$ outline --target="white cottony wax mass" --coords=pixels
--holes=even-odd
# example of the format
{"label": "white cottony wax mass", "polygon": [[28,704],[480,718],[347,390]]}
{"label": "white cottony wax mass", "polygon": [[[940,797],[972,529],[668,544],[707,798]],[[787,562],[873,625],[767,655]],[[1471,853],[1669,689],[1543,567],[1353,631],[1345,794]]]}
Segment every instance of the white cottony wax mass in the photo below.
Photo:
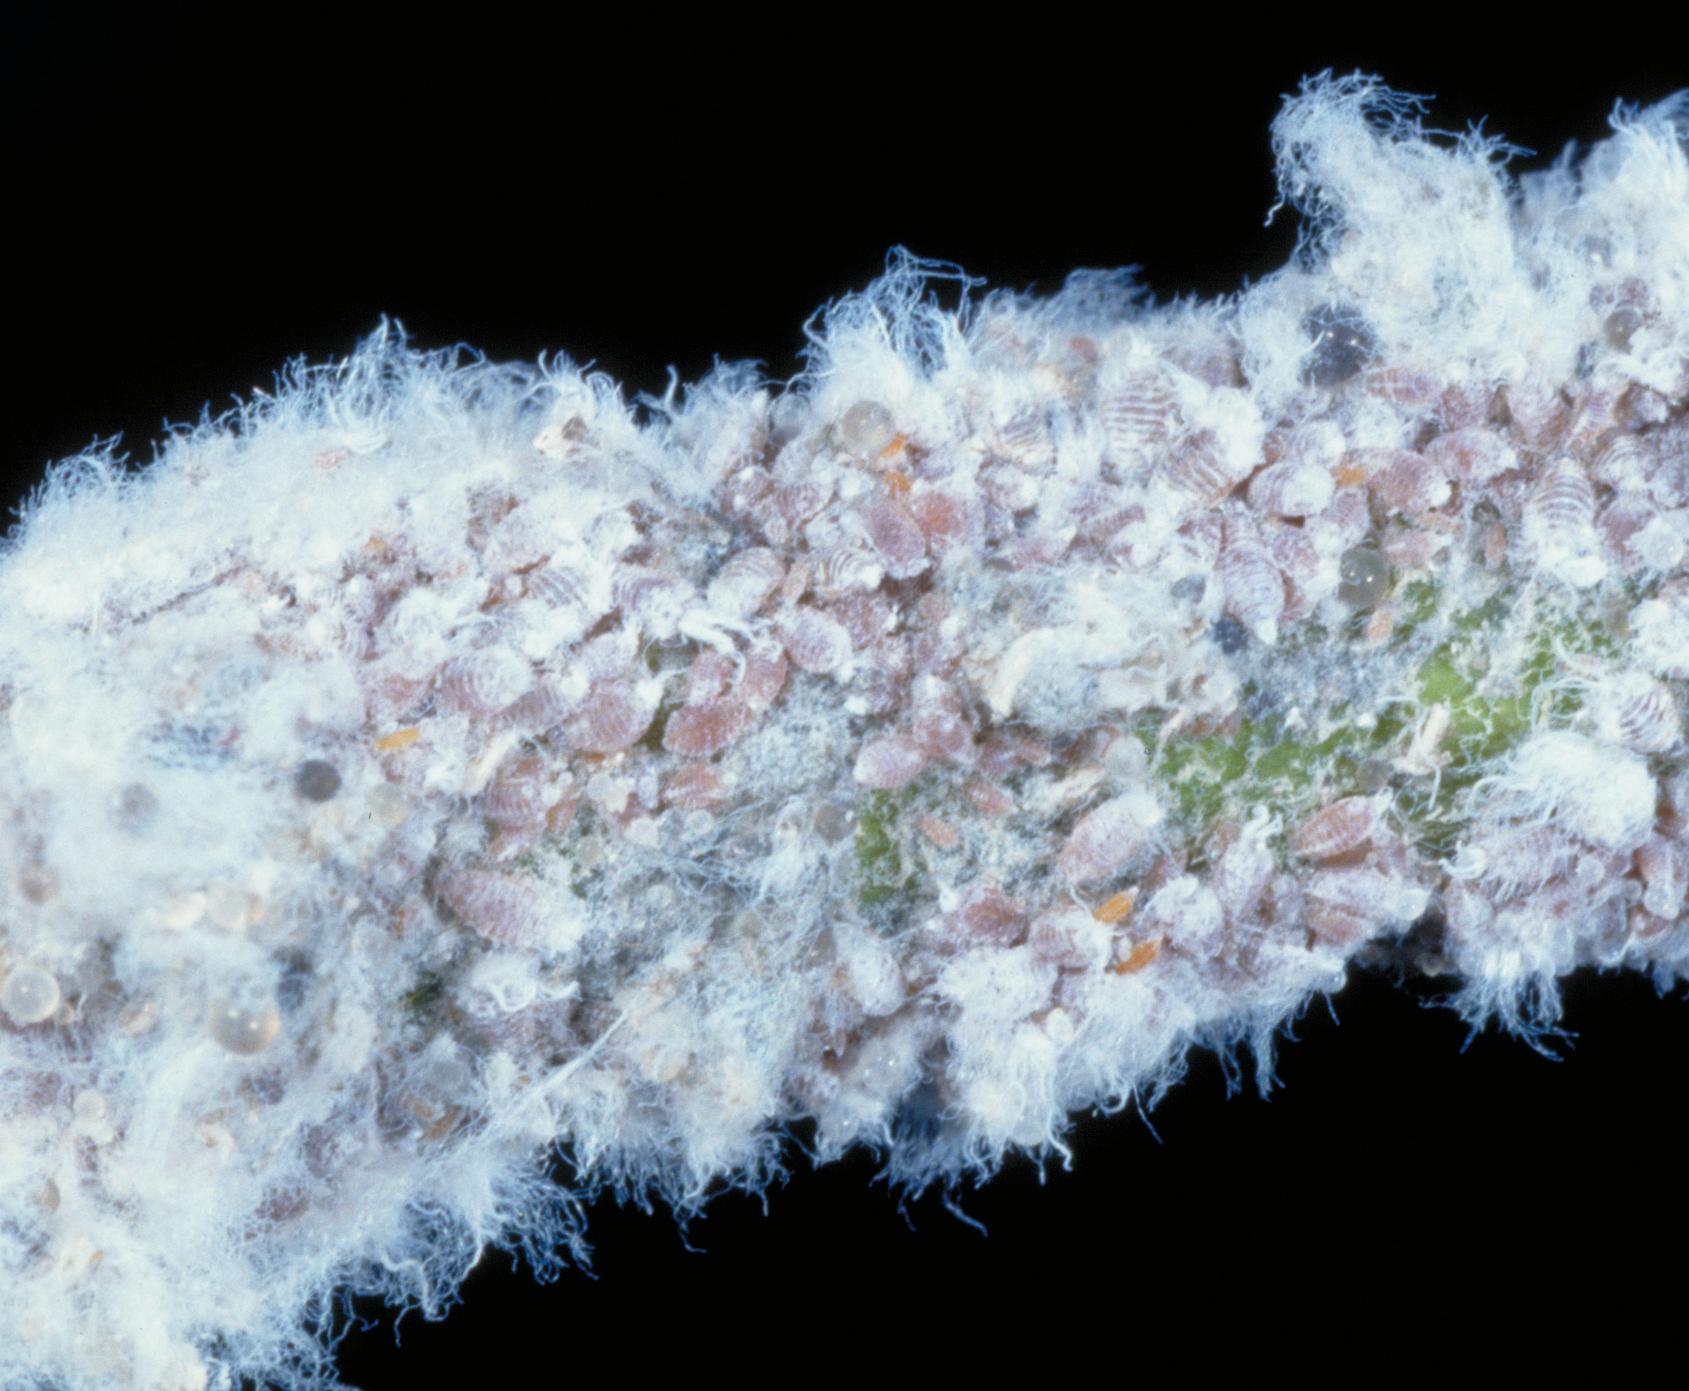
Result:
{"label": "white cottony wax mass", "polygon": [[[823,1161],[868,1146],[905,1190],[990,1174],[1012,1153],[1065,1154],[1072,1115],[1154,1100],[1193,1046],[1255,1053],[1265,1088],[1279,1027],[1358,964],[1438,973],[1463,1017],[1537,1037],[1558,1018],[1557,980],[1582,964],[1645,970],[1664,988],[1689,975],[1689,779],[1683,727],[1689,654],[1689,98],[1616,114],[1600,145],[1515,179],[1499,141],[1423,129],[1420,103],[1362,77],[1308,81],[1273,126],[1281,200],[1305,219],[1292,263],[1229,298],[1156,307],[1122,274],[1078,272],[1053,296],[981,290],[954,268],[894,252],[883,278],[816,315],[805,373],[779,385],[742,363],[633,408],[602,374],[416,349],[386,320],[346,362],[289,369],[276,391],[172,436],[150,468],[130,470],[108,445],[54,466],[0,550],[0,1387],[296,1388],[332,1381],[323,1316],[344,1284],[439,1315],[489,1245],[520,1249],[543,1276],[582,1254],[580,1200],[603,1188],[697,1211],[710,1193],[777,1179],[797,1124]],[[579,1166],[571,1193],[549,1175],[557,1146]]]}

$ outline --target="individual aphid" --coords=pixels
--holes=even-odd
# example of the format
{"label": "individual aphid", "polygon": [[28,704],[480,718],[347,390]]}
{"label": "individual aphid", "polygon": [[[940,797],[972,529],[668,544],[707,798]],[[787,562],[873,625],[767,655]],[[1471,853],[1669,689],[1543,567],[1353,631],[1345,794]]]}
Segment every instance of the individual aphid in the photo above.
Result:
{"label": "individual aphid", "polygon": [[1382,552],[1372,545],[1350,547],[1339,559],[1339,583],[1337,594],[1338,600],[1353,609],[1369,609],[1379,603],[1390,591],[1390,566]]}
{"label": "individual aphid", "polygon": [[44,1022],[55,1014],[61,1001],[60,983],[53,973],[37,965],[25,962],[12,966],[0,984],[0,1008],[15,1026],[25,1027]]}
{"label": "individual aphid", "polygon": [[1132,924],[1132,936],[1161,942],[1197,957],[1211,957],[1217,954],[1222,943],[1225,921],[1224,911],[1212,887],[1194,874],[1177,873],[1149,894]]}
{"label": "individual aphid", "polygon": [[1054,461],[1054,442],[1048,409],[1036,404],[1023,406],[993,431],[994,452],[1031,472],[1044,472]]}
{"label": "individual aphid", "polygon": [[832,675],[846,665],[852,654],[852,645],[849,633],[842,624],[828,614],[811,607],[800,607],[787,616],[780,625],[786,651],[793,664],[801,670],[818,675]]}
{"label": "individual aphid", "polygon": [[564,727],[567,737],[573,747],[585,753],[606,754],[618,752],[635,744],[647,731],[655,714],[655,704],[631,680],[613,679],[596,685]]}
{"label": "individual aphid", "polygon": [[890,411],[882,403],[872,400],[860,400],[845,409],[833,428],[834,443],[843,452],[863,460],[874,460],[886,449],[896,435],[896,426]]}
{"label": "individual aphid", "polygon": [[1689,679],[1689,578],[1675,577],[1666,581],[1652,598],[1642,600],[1631,611],[1628,621],[1633,653],[1644,667],[1659,676],[1670,679]]}
{"label": "individual aphid", "polygon": [[531,736],[537,736],[557,727],[580,705],[587,691],[584,679],[571,686],[556,678],[542,676],[532,688],[499,713],[494,724],[497,728]]}
{"label": "individual aphid", "polygon": [[663,747],[681,757],[710,758],[738,739],[750,726],[750,713],[740,699],[729,696],[681,706],[671,713],[664,728]]}
{"label": "individual aphid", "polygon": [[1159,478],[1166,487],[1192,507],[1211,507],[1220,502],[1247,477],[1250,470],[1228,455],[1211,433],[1203,432],[1179,444],[1165,460],[1159,472]]}
{"label": "individual aphid", "polygon": [[734,693],[750,713],[760,713],[772,707],[783,689],[789,673],[789,661],[784,651],[776,643],[759,641],[753,643],[744,654],[743,665]]}
{"label": "individual aphid", "polygon": [[504,945],[527,946],[537,940],[543,928],[545,903],[542,892],[532,879],[514,874],[475,869],[463,869],[448,874],[439,885],[439,898],[480,937]]}
{"label": "individual aphid", "polygon": [[1335,387],[1356,377],[1373,357],[1377,347],[1373,335],[1359,311],[1349,306],[1332,304],[1321,306],[1309,312],[1301,322],[1302,331],[1310,344],[1301,362],[1300,377],[1305,385],[1323,388]]}
{"label": "individual aphid", "polygon": [[341,787],[341,775],[333,764],[321,759],[310,759],[299,764],[294,773],[293,786],[295,792],[301,799],[312,802],[325,802],[333,798]]}
{"label": "individual aphid", "polygon": [[1005,947],[1016,945],[1025,938],[1030,922],[1029,916],[1021,905],[1013,899],[994,881],[987,880],[970,888],[953,918],[953,928],[968,944],[979,943]]}
{"label": "individual aphid", "polygon": [[912,493],[907,504],[909,512],[926,539],[930,552],[940,555],[953,548],[967,544],[977,537],[983,526],[980,502],[976,496],[953,487],[922,487]]}
{"label": "individual aphid", "polygon": [[960,843],[960,834],[954,824],[931,814],[923,813],[916,820],[917,828],[927,841],[940,850],[952,850]]}
{"label": "individual aphid", "polygon": [[507,644],[496,643],[467,653],[447,663],[439,679],[439,699],[444,708],[477,716],[490,715],[506,708],[528,691],[534,680],[532,664],[523,654]]}
{"label": "individual aphid", "polygon": [[281,1020],[274,999],[257,991],[239,991],[234,994],[214,1000],[208,1009],[207,1026],[211,1037],[228,1052],[240,1056],[253,1056],[269,1049],[279,1035]]}
{"label": "individual aphid", "polygon": [[1015,799],[1007,789],[985,777],[977,776],[968,779],[963,786],[963,796],[976,811],[987,817],[998,819],[1012,815],[1016,809]]}
{"label": "individual aphid", "polygon": [[1464,483],[1483,483],[1518,466],[1518,456],[1504,437],[1490,429],[1475,425],[1450,430],[1438,435],[1425,445],[1422,452],[1431,465],[1452,479]]}
{"label": "individual aphid", "polygon": [[751,617],[778,587],[785,574],[785,565],[778,553],[767,547],[749,547],[734,554],[724,563],[709,584],[707,591],[707,604],[712,613],[738,619]]}
{"label": "individual aphid", "polygon": [[885,566],[868,550],[852,541],[829,546],[814,557],[813,582],[819,592],[833,594],[872,590],[878,587],[885,575]]}
{"label": "individual aphid", "polygon": [[1294,836],[1294,848],[1298,854],[1313,860],[1331,860],[1347,855],[1370,844],[1377,820],[1377,805],[1371,797],[1350,795],[1330,803],[1303,823]]}
{"label": "individual aphid", "polygon": [[1576,856],[1576,846],[1563,831],[1549,825],[1498,826],[1479,833],[1456,864],[1468,868],[1481,887],[1499,902],[1537,889],[1570,867]]}
{"label": "individual aphid", "polygon": [[1376,870],[1365,866],[1317,869],[1307,880],[1302,910],[1309,930],[1319,939],[1338,946],[1354,946],[1384,928],[1400,913],[1402,896],[1397,885]]}
{"label": "individual aphid", "polygon": [[911,718],[910,733],[915,742],[932,757],[964,765],[972,762],[974,750],[974,736],[972,726],[958,713],[941,707],[930,706],[915,711]]}
{"label": "individual aphid", "polygon": [[1509,426],[1514,439],[1528,450],[1540,453],[1549,451],[1562,440],[1571,423],[1571,409],[1557,389],[1538,379],[1504,385],[1502,395],[1507,409]]}
{"label": "individual aphid", "polygon": [[897,790],[912,781],[926,765],[927,757],[921,747],[908,737],[900,735],[878,736],[864,744],[855,762],[853,776],[858,783],[875,790]]}
{"label": "individual aphid", "polygon": [[1286,595],[1282,621],[1289,623],[1301,620],[1335,587],[1336,579],[1333,567],[1321,544],[1321,539],[1306,526],[1276,525],[1266,529],[1265,536],[1270,557],[1284,579]]}
{"label": "individual aphid", "polygon": [[1598,737],[1641,753],[1658,754],[1674,750],[1684,738],[1683,716],[1674,693],[1666,683],[1640,671],[1631,670],[1606,676],[1593,684],[1586,707],[1592,730]]}
{"label": "individual aphid", "polygon": [[1178,420],[1177,399],[1164,375],[1154,368],[1141,368],[1123,374],[1117,381],[1099,387],[1097,415],[1103,429],[1106,457],[1116,462],[1130,462],[1154,453],[1164,447],[1176,431]]}
{"label": "individual aphid", "polygon": [[1689,853],[1677,841],[1655,832],[1635,852],[1635,868],[1643,883],[1642,907],[1656,917],[1674,921],[1684,910],[1686,897],[1689,893]]}
{"label": "individual aphid", "polygon": [[1275,643],[1285,604],[1284,581],[1261,538],[1258,527],[1243,513],[1235,512],[1226,518],[1224,539],[1217,565],[1217,572],[1225,598],[1225,610],[1247,628],[1252,635],[1268,645]]}
{"label": "individual aphid", "polygon": [[1563,456],[1555,460],[1537,480],[1524,501],[1521,535],[1525,548],[1542,572],[1582,588],[1597,582],[1607,573],[1595,529],[1595,496],[1591,482],[1575,461]]}
{"label": "individual aphid", "polygon": [[479,805],[489,819],[502,826],[516,827],[529,825],[544,820],[547,813],[562,795],[562,789],[547,760],[537,755],[526,755],[509,761],[502,767],[480,796]]}
{"label": "individual aphid", "polygon": [[1147,790],[1136,789],[1107,800],[1080,818],[1068,836],[1057,858],[1057,868],[1063,878],[1078,886],[1115,876],[1132,864],[1149,848],[1151,835],[1162,820],[1162,812]]}
{"label": "individual aphid", "polygon": [[600,567],[590,567],[554,557],[548,562],[524,573],[522,579],[525,594],[547,608],[564,632],[563,641],[574,640],[587,632],[613,608],[613,600],[609,578]]}
{"label": "individual aphid", "polygon": [[662,805],[683,810],[696,810],[714,806],[724,799],[730,790],[727,775],[717,766],[705,763],[695,763],[678,767],[666,775],[662,784]]}
{"label": "individual aphid", "polygon": [[1423,455],[1409,450],[1391,449],[1370,451],[1371,457],[1366,464],[1368,488],[1384,513],[1401,513],[1416,517],[1448,504],[1452,494],[1450,479],[1442,470]]}
{"label": "individual aphid", "polygon": [[1285,518],[1305,518],[1321,512],[1331,501],[1334,485],[1330,470],[1322,465],[1299,458],[1284,458],[1261,471],[1250,480],[1247,495],[1251,506],[1268,515]]}
{"label": "individual aphid", "polygon": [[868,535],[888,575],[900,579],[912,577],[927,568],[926,539],[921,529],[907,510],[891,498],[881,497],[868,504],[864,516]]}
{"label": "individual aphid", "polygon": [[1590,465],[1590,476],[1593,481],[1622,493],[1640,493],[1646,490],[1649,477],[1657,465],[1656,452],[1649,437],[1625,432],[1616,435],[1597,452]]}

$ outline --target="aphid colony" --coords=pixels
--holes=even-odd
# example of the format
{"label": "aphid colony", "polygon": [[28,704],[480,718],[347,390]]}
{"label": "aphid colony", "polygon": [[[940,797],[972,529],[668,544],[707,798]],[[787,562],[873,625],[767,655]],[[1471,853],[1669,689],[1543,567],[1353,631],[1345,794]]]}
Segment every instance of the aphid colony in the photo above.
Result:
{"label": "aphid colony", "polygon": [[[1284,1012],[1361,957],[1451,972],[1467,1012],[1513,1022],[1580,961],[1684,969],[1689,803],[1682,705],[1689,646],[1689,170],[1655,123],[1634,125],[1569,203],[1494,276],[1549,327],[1471,338],[1469,298],[1432,304],[1473,262],[1431,263],[1449,239],[1352,214],[1297,265],[1228,303],[1153,311],[1115,303],[1083,276],[1053,301],[999,294],[948,313],[922,297],[930,268],[908,258],[822,319],[810,373],[783,395],[731,368],[639,423],[605,383],[418,355],[387,331],[275,402],[184,438],[134,487],[88,463],[56,475],[0,566],[0,702],[7,772],[0,786],[0,1070],[30,1079],[0,1090],[1,1176],[55,1204],[8,1203],[1,1253],[27,1289],[0,1336],[81,1385],[123,1377],[192,1387],[208,1309],[265,1308],[265,1272],[291,1252],[341,1272],[378,1256],[398,1291],[457,1270],[417,1211],[448,1211],[470,1245],[503,1238],[517,1155],[565,1142],[588,1177],[696,1203],[725,1177],[767,1178],[792,1115],[813,1118],[819,1153],[886,1145],[896,1175],[919,1186],[1056,1140],[1071,1108],[1130,1097],[1194,1040],[1265,1047]],[[1442,167],[1449,198],[1496,173],[1470,149],[1433,150],[1403,176],[1360,86],[1335,84],[1291,104],[1285,130],[1318,109],[1324,134],[1284,141],[1292,199],[1333,140],[1354,147],[1324,175],[1337,189],[1361,167],[1411,202]],[[88,1338],[61,1338],[42,1311],[72,1286],[92,1299]],[[103,1194],[169,1220],[111,1219]],[[186,1174],[211,1217],[180,1207]]]}

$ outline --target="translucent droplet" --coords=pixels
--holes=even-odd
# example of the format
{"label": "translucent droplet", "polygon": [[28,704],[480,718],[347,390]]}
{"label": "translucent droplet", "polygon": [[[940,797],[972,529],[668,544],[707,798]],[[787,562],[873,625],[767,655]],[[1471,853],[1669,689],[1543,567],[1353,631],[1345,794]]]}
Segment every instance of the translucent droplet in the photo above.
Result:
{"label": "translucent droplet", "polygon": [[1311,341],[1311,348],[1302,362],[1301,379],[1305,384],[1320,387],[1336,386],[1357,376],[1375,351],[1375,341],[1358,311],[1348,307],[1327,305],[1314,310],[1304,318],[1301,328]]}
{"label": "translucent droplet", "polygon": [[279,1033],[280,1021],[278,1010],[272,1001],[242,997],[213,1003],[209,1016],[209,1028],[213,1038],[229,1052],[244,1056],[256,1055],[270,1047]]}
{"label": "translucent droplet", "polygon": [[340,774],[332,764],[320,759],[312,759],[301,763],[296,771],[294,781],[295,791],[300,797],[313,802],[324,802],[333,797],[339,789],[341,782]]}
{"label": "translucent droplet", "polygon": [[1341,602],[1355,609],[1372,608],[1388,593],[1390,582],[1390,568],[1388,562],[1380,551],[1370,546],[1357,546],[1346,551],[1340,559],[1338,597]]}
{"label": "translucent droplet", "polygon": [[390,783],[379,783],[370,789],[365,798],[368,815],[379,826],[390,829],[399,826],[408,818],[410,811],[410,800],[400,788]]}
{"label": "translucent droplet", "polygon": [[0,985],[0,1007],[15,1025],[26,1026],[42,1022],[54,1014],[61,1000],[60,984],[52,973],[38,966],[26,964],[13,968]]}
{"label": "translucent droplet", "polygon": [[1633,307],[1625,305],[1614,309],[1603,322],[1603,333],[1608,345],[1621,352],[1629,351],[1635,331],[1641,327],[1643,321],[1641,313]]}
{"label": "translucent droplet", "polygon": [[878,401],[864,400],[855,403],[845,411],[836,428],[837,442],[842,449],[860,458],[872,458],[878,456],[892,440],[896,432],[894,423],[889,411]]}

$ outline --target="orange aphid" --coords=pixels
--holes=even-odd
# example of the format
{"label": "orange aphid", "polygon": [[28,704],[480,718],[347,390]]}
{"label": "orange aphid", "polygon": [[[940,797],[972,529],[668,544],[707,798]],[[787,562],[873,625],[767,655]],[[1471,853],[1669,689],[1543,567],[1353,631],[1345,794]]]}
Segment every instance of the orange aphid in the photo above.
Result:
{"label": "orange aphid", "polygon": [[1136,890],[1127,890],[1116,893],[1092,911],[1096,921],[1111,925],[1119,923],[1129,916],[1135,904]]}
{"label": "orange aphid", "polygon": [[[908,442],[908,438],[903,432],[896,433],[880,452],[877,458],[888,459],[903,451]],[[904,491],[908,489],[908,480],[904,479]]]}
{"label": "orange aphid", "polygon": [[384,752],[394,751],[408,747],[419,739],[421,732],[419,727],[413,726],[398,730],[377,740],[374,747],[377,751]]}
{"label": "orange aphid", "polygon": [[906,496],[912,488],[912,483],[909,477],[901,471],[893,469],[888,471],[885,476],[885,480],[888,491],[894,496],[901,497]]}
{"label": "orange aphid", "polygon": [[1142,970],[1150,964],[1158,957],[1161,947],[1161,941],[1157,937],[1133,946],[1129,953],[1114,964],[1113,971],[1118,974],[1131,974]]}
{"label": "orange aphid", "polygon": [[1335,470],[1334,477],[1339,486],[1347,487],[1360,485],[1366,481],[1366,475],[1364,469],[1352,463],[1344,463]]}

